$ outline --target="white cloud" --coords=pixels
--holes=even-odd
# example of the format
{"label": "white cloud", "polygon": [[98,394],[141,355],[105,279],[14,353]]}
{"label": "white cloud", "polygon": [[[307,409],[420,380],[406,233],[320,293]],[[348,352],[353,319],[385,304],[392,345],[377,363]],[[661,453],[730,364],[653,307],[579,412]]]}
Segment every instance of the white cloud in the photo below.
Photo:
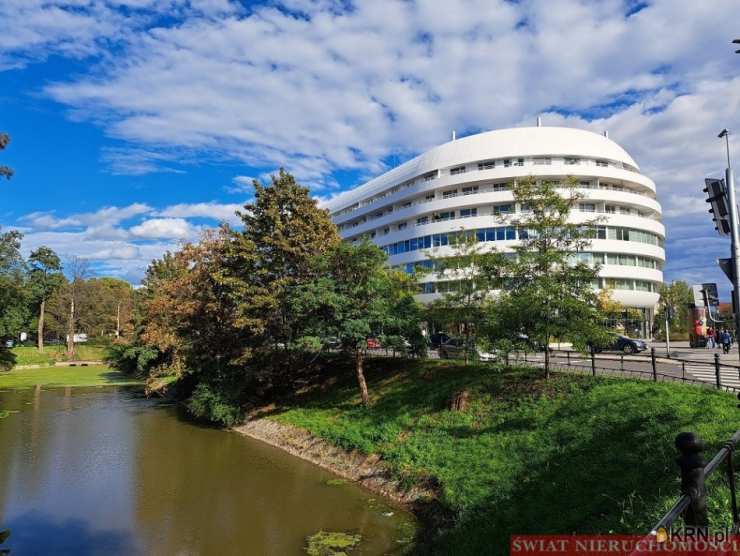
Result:
{"label": "white cloud", "polygon": [[[181,171],[181,163],[239,161],[256,175],[284,165],[326,199],[338,189],[338,172],[365,177],[447,139],[451,129],[468,132],[532,122],[542,112],[546,122],[608,131],[657,183],[668,229],[668,278],[679,277],[698,261],[708,266],[724,246],[708,239],[701,252],[687,251],[678,243],[689,237],[714,237],[700,192],[704,177],[722,171],[722,150],[716,134],[720,127],[740,128],[740,58],[730,45],[740,20],[740,3],[735,0],[656,0],[628,17],[629,1],[533,0],[363,1],[350,6],[340,0],[278,0],[246,10],[224,0],[130,0],[124,26],[115,1],[61,0],[7,0],[0,7],[0,64],[21,64],[52,52],[104,61],[85,75],[49,84],[46,93],[69,108],[75,118],[93,120],[118,142],[102,154],[113,173],[140,174],[156,171]],[[77,216],[36,213],[23,222],[40,228],[59,229],[74,226],[100,239],[135,233],[114,223],[95,225]],[[208,203],[180,204],[143,215],[183,220],[178,233],[186,233],[188,217],[229,218],[230,204]],[[238,176],[225,189],[235,193],[248,192],[248,176]]]}
{"label": "white cloud", "polygon": [[138,238],[155,239],[192,239],[196,237],[198,233],[198,229],[182,218],[152,218],[141,223],[129,229],[131,235]]}
{"label": "white cloud", "polygon": [[159,216],[184,218],[201,217],[226,222],[237,225],[240,221],[235,211],[243,209],[243,204],[236,203],[228,204],[223,204],[215,202],[205,202],[203,203],[194,203],[190,204],[186,203],[169,206],[157,213]]}

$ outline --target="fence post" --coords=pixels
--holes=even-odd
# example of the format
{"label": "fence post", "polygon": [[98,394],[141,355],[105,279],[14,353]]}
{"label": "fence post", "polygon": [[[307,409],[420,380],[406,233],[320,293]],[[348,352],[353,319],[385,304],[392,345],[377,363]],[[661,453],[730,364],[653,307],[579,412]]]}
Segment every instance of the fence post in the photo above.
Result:
{"label": "fence post", "polygon": [[657,374],[656,363],[655,348],[651,346],[651,360],[653,379],[654,382],[657,382]]}
{"label": "fence post", "polygon": [[591,358],[592,376],[596,377],[595,358],[595,350],[593,346],[591,346],[590,353]]}
{"label": "fence post", "polygon": [[717,389],[721,389],[722,385],[721,384],[720,361],[720,356],[717,352],[714,355],[714,361],[716,377],[716,385]]}
{"label": "fence post", "polygon": [[[568,350],[567,352],[566,350],[567,360],[567,366],[569,367],[571,366],[570,359],[570,350]],[[740,371],[739,372],[740,374]]]}
{"label": "fence post", "polygon": [[686,372],[685,365],[685,361],[682,361],[682,379],[685,380],[686,378]]}
{"label": "fence post", "polygon": [[676,459],[681,471],[681,493],[689,495],[691,502],[684,514],[684,522],[687,527],[706,528],[708,524],[704,470],[705,463],[702,456],[704,448],[704,442],[697,434],[689,432],[683,432],[678,434],[675,440],[675,445],[680,454]]}
{"label": "fence post", "polygon": [[506,351],[505,356],[505,363],[506,367],[509,367],[509,353],[510,352]]}
{"label": "fence post", "polygon": [[524,361],[527,362],[527,352],[525,348],[524,355]]}
{"label": "fence post", "polygon": [[624,353],[620,354],[620,371],[623,372],[624,370]]}

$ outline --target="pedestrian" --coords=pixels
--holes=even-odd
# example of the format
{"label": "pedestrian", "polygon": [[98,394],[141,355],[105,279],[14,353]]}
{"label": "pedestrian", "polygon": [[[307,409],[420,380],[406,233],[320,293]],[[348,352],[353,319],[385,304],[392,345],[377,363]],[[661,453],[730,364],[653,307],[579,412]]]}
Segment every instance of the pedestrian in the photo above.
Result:
{"label": "pedestrian", "polygon": [[725,329],[723,329],[720,335],[720,340],[722,345],[723,353],[728,354],[730,351],[732,339],[730,333]]}
{"label": "pedestrian", "polygon": [[706,347],[709,349],[712,349],[716,347],[715,344],[715,332],[714,330],[711,326],[707,328],[707,343]]}

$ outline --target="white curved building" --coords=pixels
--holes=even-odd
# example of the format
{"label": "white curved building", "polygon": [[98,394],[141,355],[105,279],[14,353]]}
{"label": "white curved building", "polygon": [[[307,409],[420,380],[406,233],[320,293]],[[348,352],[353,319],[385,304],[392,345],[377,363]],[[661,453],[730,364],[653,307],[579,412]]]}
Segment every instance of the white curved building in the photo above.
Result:
{"label": "white curved building", "polygon": [[[637,164],[625,150],[605,136],[578,129],[540,126],[497,130],[469,136],[440,145],[368,182],[325,203],[343,238],[350,241],[366,235],[388,253],[390,264],[412,270],[415,265],[425,265],[433,248],[435,257],[452,254],[447,233],[473,229],[479,241],[505,252],[518,242],[518,229],[506,225],[506,215],[523,209],[514,203],[511,185],[515,180],[529,176],[555,181],[575,176],[585,196],[571,220],[584,222],[601,216],[597,239],[592,240],[590,250],[577,256],[602,264],[598,287],[611,289],[615,300],[641,311],[642,321],[627,324],[630,332],[648,337],[663,277],[665,231],[653,180],[641,174]],[[424,278],[419,299],[428,302],[445,290],[445,282],[433,273]]]}

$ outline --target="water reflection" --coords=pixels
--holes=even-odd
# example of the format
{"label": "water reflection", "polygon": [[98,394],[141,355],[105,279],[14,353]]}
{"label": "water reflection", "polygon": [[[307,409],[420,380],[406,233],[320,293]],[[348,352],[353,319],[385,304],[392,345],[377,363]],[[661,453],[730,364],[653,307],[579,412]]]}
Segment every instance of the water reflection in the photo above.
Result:
{"label": "water reflection", "polygon": [[371,496],[355,486],[326,486],[330,474],[273,448],[234,433],[198,426],[178,418],[175,407],[143,399],[128,389],[108,389],[32,390],[0,393],[0,405],[19,412],[0,422],[0,522],[13,530],[8,545],[15,553],[92,554],[301,554],[305,537],[319,530],[358,530],[365,540],[361,554],[385,554],[400,549],[399,538],[409,535],[410,517],[394,509],[394,516],[385,516],[389,509],[369,503]]}

